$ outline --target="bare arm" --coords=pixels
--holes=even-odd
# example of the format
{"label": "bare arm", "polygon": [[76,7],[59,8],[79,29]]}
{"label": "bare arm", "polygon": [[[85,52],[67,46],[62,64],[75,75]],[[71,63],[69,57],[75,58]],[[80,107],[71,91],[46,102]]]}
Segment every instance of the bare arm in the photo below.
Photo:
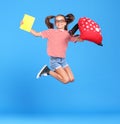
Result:
{"label": "bare arm", "polygon": [[36,32],[35,30],[31,29],[30,33],[35,36],[37,37],[41,36],[41,32]]}
{"label": "bare arm", "polygon": [[[31,34],[37,37],[39,36],[43,36],[41,34],[41,32],[38,32],[32,29],[30,31]],[[21,20],[20,25],[24,24],[23,20],[22,22]]]}

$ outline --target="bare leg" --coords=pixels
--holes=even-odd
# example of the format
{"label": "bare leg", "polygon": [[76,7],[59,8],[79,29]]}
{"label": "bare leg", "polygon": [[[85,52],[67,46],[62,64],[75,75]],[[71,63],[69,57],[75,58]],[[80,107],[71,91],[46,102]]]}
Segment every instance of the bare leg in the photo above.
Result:
{"label": "bare leg", "polygon": [[66,66],[64,69],[66,72],[69,78],[69,81],[72,82],[74,81],[74,77],[72,72],[69,66]]}
{"label": "bare leg", "polygon": [[[68,74],[68,72],[67,72],[69,69],[65,69],[61,67],[55,70],[55,71],[50,71],[49,74],[55,78],[60,81],[63,82],[65,84],[69,83],[70,82],[70,76],[73,77],[71,76],[71,73]],[[69,76],[70,75],[70,76]]]}

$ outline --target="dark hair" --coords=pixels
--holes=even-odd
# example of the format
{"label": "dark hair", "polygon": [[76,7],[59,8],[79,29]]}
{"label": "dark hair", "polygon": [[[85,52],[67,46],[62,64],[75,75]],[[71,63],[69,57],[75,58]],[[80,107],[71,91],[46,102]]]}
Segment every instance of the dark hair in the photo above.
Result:
{"label": "dark hair", "polygon": [[65,20],[67,24],[66,23],[65,30],[67,30],[68,24],[72,22],[74,19],[74,15],[72,14],[68,14],[65,16],[61,14],[56,15],[58,16],[54,16],[50,15],[52,16],[47,16],[45,19],[45,23],[49,29],[52,28],[53,29],[54,28],[54,24],[49,21],[54,18],[55,20],[56,18],[56,17],[60,16],[64,17]]}

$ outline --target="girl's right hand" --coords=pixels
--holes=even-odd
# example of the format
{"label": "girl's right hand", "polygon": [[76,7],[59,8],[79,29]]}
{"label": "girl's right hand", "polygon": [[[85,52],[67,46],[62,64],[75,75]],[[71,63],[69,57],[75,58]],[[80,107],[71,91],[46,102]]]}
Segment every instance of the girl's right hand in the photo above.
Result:
{"label": "girl's right hand", "polygon": [[24,24],[23,19],[20,23],[20,25]]}

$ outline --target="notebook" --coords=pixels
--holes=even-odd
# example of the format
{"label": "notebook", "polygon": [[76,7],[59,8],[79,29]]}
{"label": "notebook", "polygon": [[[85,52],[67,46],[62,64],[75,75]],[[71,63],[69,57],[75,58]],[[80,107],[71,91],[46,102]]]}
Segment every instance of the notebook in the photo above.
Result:
{"label": "notebook", "polygon": [[27,14],[24,14],[24,16],[22,20],[22,23],[24,23],[20,25],[20,29],[24,30],[25,31],[30,32],[31,29],[35,20],[35,17],[31,16]]}

